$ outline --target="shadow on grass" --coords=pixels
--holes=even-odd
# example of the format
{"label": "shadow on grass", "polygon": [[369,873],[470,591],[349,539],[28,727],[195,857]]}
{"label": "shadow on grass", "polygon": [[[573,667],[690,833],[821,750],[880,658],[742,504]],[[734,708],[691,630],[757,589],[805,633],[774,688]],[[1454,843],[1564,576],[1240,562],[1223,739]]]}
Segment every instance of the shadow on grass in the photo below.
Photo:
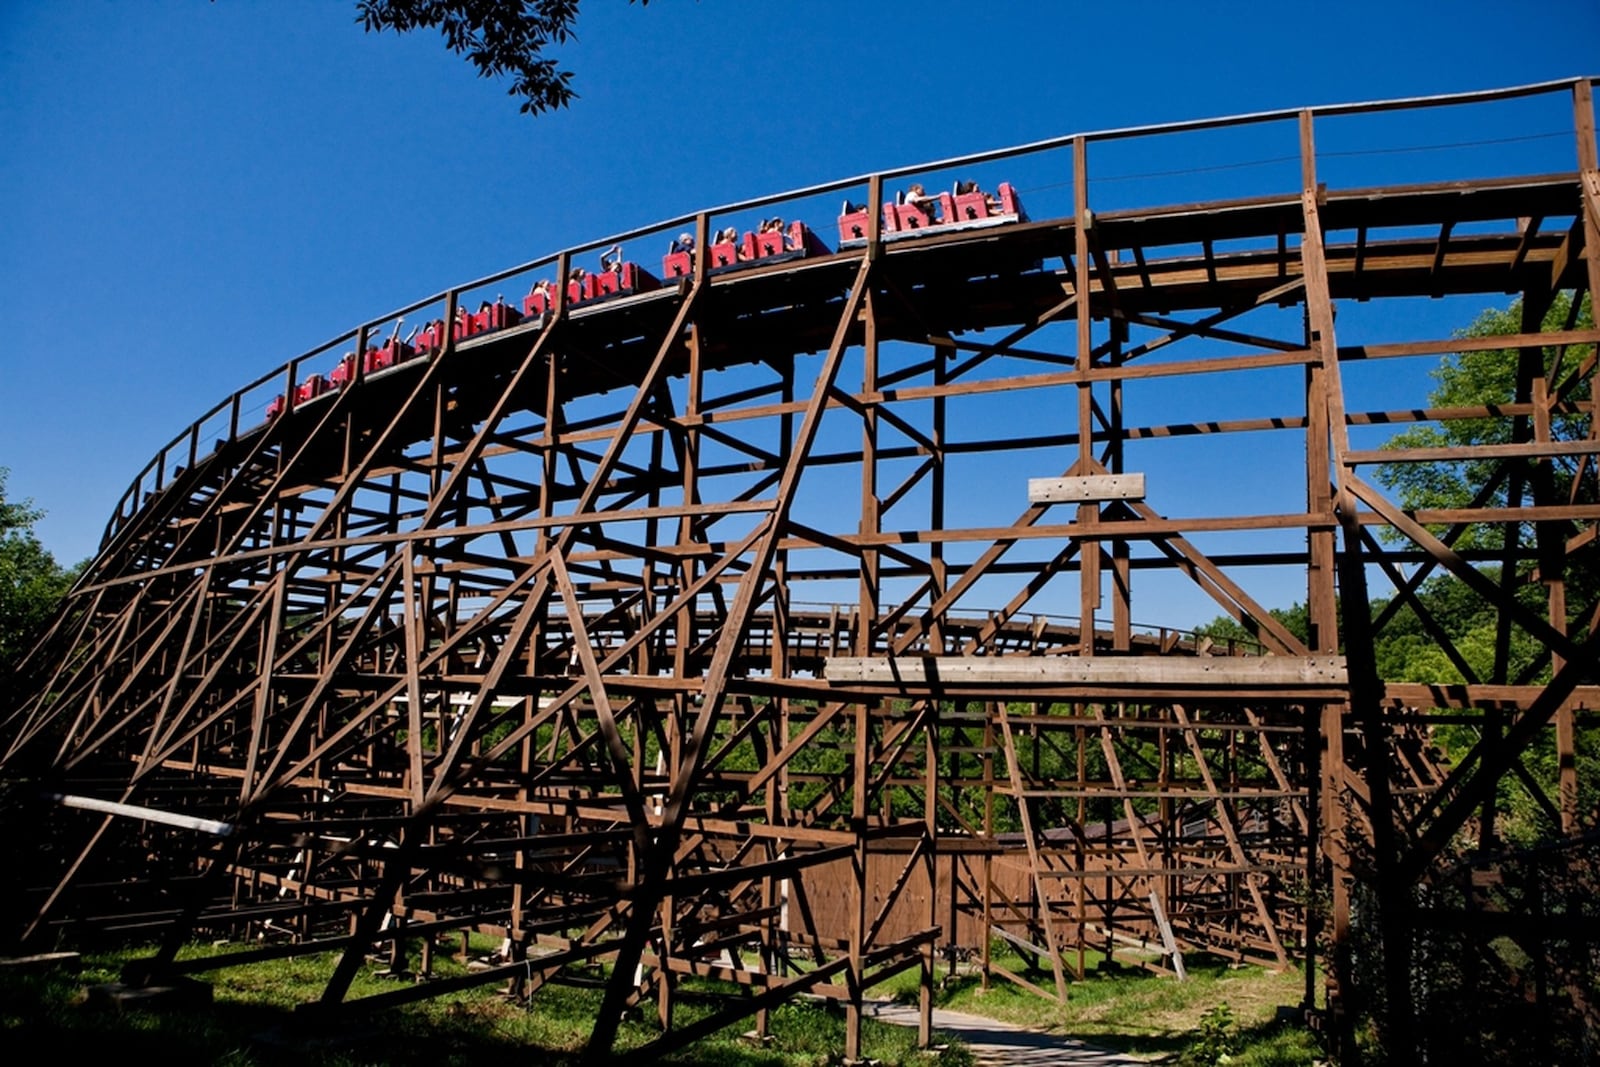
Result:
{"label": "shadow on grass", "polygon": [[[516,1042],[463,1021],[453,1026],[448,1018],[418,1025],[418,1020],[392,1015],[350,1023],[315,1023],[283,1008],[220,999],[204,1008],[126,1009],[84,998],[77,979],[65,976],[9,976],[0,980],[0,1022],[8,1049],[30,1051],[34,1062],[98,1062],[113,1050],[118,1060],[171,1064],[294,1065],[301,1067],[366,1063],[427,1064],[466,1064],[519,1047]],[[560,1053],[545,1062],[564,1062]]]}
{"label": "shadow on grass", "polygon": [[[169,1064],[221,1064],[230,1067],[346,1067],[367,1063],[449,1067],[513,1059],[553,1065],[576,1065],[592,1029],[600,991],[551,983],[542,989],[529,1008],[489,992],[443,998],[403,1008],[318,1018],[277,1004],[234,999],[236,992],[218,983],[216,1001],[202,1007],[124,1010],[86,999],[81,987],[104,976],[93,974],[0,977],[0,1047],[26,1051],[25,1062],[99,1062],[112,1050],[118,1059]],[[663,1062],[729,1067],[785,1067],[829,1061],[844,1045],[844,1017],[820,1004],[790,1002],[772,1011],[772,1039],[762,1047],[746,1043],[739,1034],[754,1022],[748,1019],[665,1058]],[[863,1034],[866,1054],[885,1063],[937,1063],[942,1067],[968,1067],[972,1060],[963,1047],[952,1048],[934,1059],[915,1049],[915,1033],[869,1020]],[[634,1015],[622,1026],[615,1057],[619,1062],[660,1034],[656,1027]],[[704,992],[684,991],[679,1022],[688,1023],[708,1008],[694,1003]]]}

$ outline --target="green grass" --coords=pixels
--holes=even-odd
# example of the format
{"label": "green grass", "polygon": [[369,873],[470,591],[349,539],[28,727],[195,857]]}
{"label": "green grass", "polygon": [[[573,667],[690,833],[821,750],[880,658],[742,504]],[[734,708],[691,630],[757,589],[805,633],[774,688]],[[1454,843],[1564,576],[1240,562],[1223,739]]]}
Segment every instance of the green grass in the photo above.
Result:
{"label": "green grass", "polygon": [[[296,1067],[349,1067],[370,1064],[468,1065],[498,1056],[557,1065],[575,1063],[591,1031],[601,998],[598,988],[552,984],[540,990],[528,1007],[504,998],[488,986],[362,1016],[344,1017],[315,1028],[293,1012],[293,1006],[313,1000],[333,967],[333,956],[316,956],[237,967],[197,977],[213,985],[214,1005],[204,1010],[121,1011],[88,1002],[84,987],[116,980],[123,963],[141,953],[121,952],[86,956],[83,974],[0,977],[0,1038],[9,1049],[44,1050],[63,1063],[102,1058],[113,1049],[117,1058],[176,1064],[289,1065]],[[808,1000],[784,1005],[772,1011],[769,1042],[758,1046],[740,1037],[754,1022],[748,1018],[667,1058],[662,1062],[733,1067],[816,1067],[836,1060],[845,1040],[843,1012]],[[936,1064],[940,1067],[968,1067],[972,1057],[959,1043],[936,1055],[917,1050],[914,1030],[864,1020],[864,1054],[887,1065]],[[615,1043],[618,1056],[647,1044],[659,1034],[652,1012],[648,1021],[631,1012]],[[707,985],[685,983],[675,1019],[682,1025],[708,1013]],[[370,962],[351,989],[351,999],[395,988],[394,982],[375,976],[382,966]],[[459,963],[439,955],[434,966],[440,977],[462,972]],[[197,945],[184,956],[223,951]]]}
{"label": "green grass", "polygon": [[[1186,956],[1187,981],[1123,965],[1103,966],[1103,957],[1089,956],[1085,980],[1068,982],[1068,1003],[1058,1004],[996,976],[986,991],[979,976],[966,968],[942,983],[936,998],[936,1005],[1078,1039],[1143,1058],[1180,1063],[1196,1061],[1201,1020],[1212,1007],[1225,1004],[1231,1009],[1238,1050],[1228,1062],[1231,1067],[1281,1067],[1308,1065],[1326,1058],[1312,1034],[1302,1026],[1278,1023],[1277,1008],[1301,1003],[1305,974],[1298,966],[1275,972],[1254,966],[1234,967],[1221,960],[1200,956]],[[916,1003],[916,974],[911,972],[875,989],[873,994]],[[1054,985],[1048,973],[1028,973],[1023,960],[996,953],[995,961],[1047,989]]]}
{"label": "green grass", "polygon": [[[601,992],[592,986],[548,985],[526,1007],[485,987],[313,1028],[293,1008],[315,999],[333,966],[333,956],[312,956],[197,974],[212,985],[215,1003],[209,1010],[119,1011],[86,1002],[83,987],[116,979],[124,962],[147,954],[147,950],[87,955],[83,974],[0,977],[0,1031],[7,1048],[44,1050],[64,1063],[107,1054],[172,1063],[213,1063],[242,1066],[349,1067],[368,1064],[470,1065],[499,1054],[556,1065],[576,1063],[597,1014]],[[976,974],[962,972],[940,985],[937,1005],[1068,1036],[1157,1061],[1197,1065],[1201,1019],[1215,1005],[1228,1005],[1235,1041],[1229,1067],[1303,1067],[1324,1058],[1309,1031],[1275,1022],[1278,1007],[1300,1002],[1305,979],[1298,967],[1276,972],[1190,956],[1188,982],[1123,966],[1092,968],[1087,979],[1070,983],[1068,1003],[1057,1004],[998,978],[985,990]],[[754,1024],[750,1018],[678,1052],[665,1062],[743,1067],[815,1067],[837,1061],[844,1044],[843,1011],[817,1002],[797,1001],[773,1010],[768,1043],[757,1046],[741,1038]],[[968,1067],[971,1052],[944,1034],[935,1041],[950,1047],[937,1055],[916,1050],[914,1029],[864,1021],[864,1053],[886,1065],[937,1064],[941,1067]],[[618,1057],[658,1037],[653,1011],[630,1013],[617,1038]],[[685,983],[677,1011],[680,1026],[706,1014],[714,985]],[[352,999],[396,989],[395,982],[378,977],[383,965],[369,961],[349,993]],[[917,971],[913,968],[872,991],[874,996],[917,1002]],[[440,951],[434,968],[441,977],[462,973],[461,964]],[[230,947],[191,946],[183,957],[230,952]],[[1021,959],[997,957],[1010,970],[1024,972]],[[1048,988],[1048,976],[1035,973],[1033,979]]]}

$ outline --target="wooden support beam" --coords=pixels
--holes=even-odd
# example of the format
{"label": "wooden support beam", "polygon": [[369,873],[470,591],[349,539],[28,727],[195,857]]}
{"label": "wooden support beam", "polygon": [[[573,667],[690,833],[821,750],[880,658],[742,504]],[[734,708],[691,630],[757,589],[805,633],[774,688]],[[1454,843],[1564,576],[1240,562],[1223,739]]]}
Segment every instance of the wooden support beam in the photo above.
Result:
{"label": "wooden support beam", "polygon": [[1283,687],[1326,687],[1333,692],[1347,684],[1344,658],[1338,654],[1300,657],[1272,656],[1251,658],[1095,657],[900,656],[891,658],[831,657],[825,661],[824,677],[832,684],[935,686],[944,682],[952,685],[1037,686],[1072,685],[1118,687],[1216,687],[1220,690]]}

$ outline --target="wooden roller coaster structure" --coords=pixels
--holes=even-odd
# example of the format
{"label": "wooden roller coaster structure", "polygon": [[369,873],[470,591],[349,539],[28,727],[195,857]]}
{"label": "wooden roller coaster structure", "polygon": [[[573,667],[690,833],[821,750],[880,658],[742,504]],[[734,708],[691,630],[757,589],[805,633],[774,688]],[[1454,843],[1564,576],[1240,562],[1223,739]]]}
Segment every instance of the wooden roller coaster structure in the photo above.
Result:
{"label": "wooden roller coaster structure", "polygon": [[[1062,999],[1094,950],[1171,969],[1192,949],[1269,962],[1311,957],[1306,998],[1338,1018],[1350,987],[1351,892],[1375,892],[1391,1009],[1404,1019],[1412,893],[1468,824],[1493,837],[1495,791],[1536,736],[1553,729],[1563,760],[1554,818],[1581,832],[1573,740],[1597,701],[1595,604],[1567,604],[1563,573],[1594,565],[1596,330],[1540,331],[1545,307],[1600,285],[1600,202],[1591,78],[1460,96],[1327,107],[1083,135],[916,168],[915,173],[1042,166],[1071,186],[1069,214],[884,239],[886,188],[912,167],[669,221],[706,248],[720,219],[770,205],[863,193],[865,234],[850,248],[714,272],[703,258],[662,287],[585,306],[552,295],[548,314],[388,367],[346,362],[339,390],[298,390],[315,358],[371,348],[398,314],[456,314],[475,293],[551,268],[565,279],[577,252],[521,266],[372,321],[243,389],[173,440],[129,489],[93,562],[8,689],[0,751],[16,876],[5,915],[27,942],[101,930],[159,940],[138,971],[150,980],[299,954],[334,954],[319,1010],[356,1012],[492,982],[526,996],[582,967],[606,986],[590,1052],[608,1052],[624,1012],[653,1000],[661,1052],[806,993],[843,1002],[856,1059],[864,990],[892,974],[920,968],[924,1034],[941,952]],[[1315,135],[1327,123],[1419,109],[1448,114],[1535,99],[1561,105],[1577,170],[1359,188],[1325,185]],[[1466,675],[1468,684],[1389,684],[1378,679],[1368,581],[1388,578],[1398,608],[1431,573],[1452,573],[1543,650],[1544,678]],[[1178,206],[1101,207],[1090,153],[1131,141],[1162,146],[1204,131],[1246,131],[1294,148],[1282,191]],[[1490,408],[1357,410],[1343,378],[1373,361],[1437,356],[1472,346],[1521,350],[1515,403]],[[1463,294],[1519,294],[1525,332],[1481,342],[1411,336],[1340,346],[1335,304]],[[1248,433],[1275,443],[1289,475],[1262,481],[1251,510],[1176,516],[1146,461]],[[443,935],[473,930],[503,943],[488,966],[352,999],[351,985],[375,945],[403,972],[408,940],[421,939],[425,971]],[[1135,624],[1133,589],[1192,581],[1256,637],[1237,648]],[[1484,479],[1469,507],[1408,511],[1363,472],[1374,463],[1465,462]],[[1353,446],[1371,426],[1503,419],[1510,443],[1406,452]],[[1247,590],[1268,567],[1303,572],[1310,638],[1291,632]],[[1477,724],[1484,740],[1459,767],[1441,766],[1428,731],[1443,720]],[[179,951],[198,935],[259,939],[218,958]],[[1185,477],[1199,486],[1243,477],[1196,456]],[[1548,465],[1577,460],[1576,489],[1555,499]],[[1455,547],[1466,528],[1499,530],[1496,549]],[[687,1025],[673,1011],[686,995],[714,1005]],[[1548,611],[1529,611],[1516,592],[1541,582]],[[254,421],[263,390],[291,401]],[[1553,414],[1582,430],[1557,440]]]}

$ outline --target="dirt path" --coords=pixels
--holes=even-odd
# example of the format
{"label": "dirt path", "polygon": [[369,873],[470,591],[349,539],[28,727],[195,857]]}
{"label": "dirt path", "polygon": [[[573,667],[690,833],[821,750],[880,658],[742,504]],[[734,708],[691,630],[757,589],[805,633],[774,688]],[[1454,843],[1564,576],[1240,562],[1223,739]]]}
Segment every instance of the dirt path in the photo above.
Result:
{"label": "dirt path", "polygon": [[[1051,1064],[1069,1067],[1131,1067],[1148,1063],[1116,1051],[1096,1047],[1076,1040],[1024,1029],[1010,1024],[978,1016],[935,1008],[933,1012],[933,1027],[956,1034],[971,1048],[979,1064],[989,1067],[1044,1067]],[[872,1017],[894,1024],[916,1027],[919,1021],[916,1007],[879,1000],[864,1006]]]}

